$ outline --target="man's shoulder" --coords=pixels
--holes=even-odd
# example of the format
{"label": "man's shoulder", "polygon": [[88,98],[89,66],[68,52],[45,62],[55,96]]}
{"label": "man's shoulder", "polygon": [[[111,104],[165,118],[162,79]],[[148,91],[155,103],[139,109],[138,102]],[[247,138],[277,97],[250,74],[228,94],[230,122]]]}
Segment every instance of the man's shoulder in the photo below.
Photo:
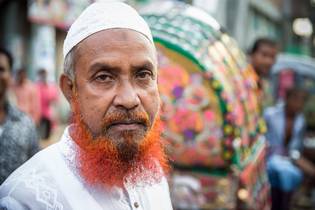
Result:
{"label": "man's shoulder", "polygon": [[7,107],[8,123],[11,124],[7,127],[9,128],[14,130],[14,131],[19,133],[22,132],[22,136],[23,135],[27,134],[25,133],[36,132],[35,125],[33,121],[32,121],[30,117],[21,111],[15,106],[11,104],[8,104]]}
{"label": "man's shoulder", "polygon": [[17,121],[21,122],[25,124],[33,125],[32,121],[30,117],[20,110],[14,105],[10,103],[9,103],[5,106],[7,106],[7,113],[9,117],[9,119],[13,121]]}
{"label": "man's shoulder", "polygon": [[27,183],[24,181],[36,179],[38,178],[41,179],[49,176],[49,171],[47,170],[47,166],[54,163],[55,162],[56,152],[58,152],[57,145],[58,144],[54,144],[38,152],[13,172],[5,181],[0,187],[0,195],[1,195],[4,189],[9,188],[14,185],[18,185],[22,183]]}
{"label": "man's shoulder", "polygon": [[43,150],[42,150],[37,153],[31,158],[14,171],[5,181],[0,187],[0,195],[5,188],[14,185],[19,184],[19,182],[23,182],[23,180],[27,180],[30,178],[35,177],[36,174],[43,174],[44,171],[45,173],[45,167],[47,158],[49,151],[52,148],[47,148]]}
{"label": "man's shoulder", "polygon": [[53,196],[58,191],[53,177],[49,170],[46,167],[49,162],[54,162],[54,157],[50,157],[52,153],[51,152],[55,147],[50,147],[39,152],[17,169],[10,175],[0,187],[0,207],[10,205],[10,209],[15,209],[12,206],[20,204],[23,206],[27,206],[31,209],[29,205],[32,205],[39,201],[47,201],[49,200],[47,196]]}

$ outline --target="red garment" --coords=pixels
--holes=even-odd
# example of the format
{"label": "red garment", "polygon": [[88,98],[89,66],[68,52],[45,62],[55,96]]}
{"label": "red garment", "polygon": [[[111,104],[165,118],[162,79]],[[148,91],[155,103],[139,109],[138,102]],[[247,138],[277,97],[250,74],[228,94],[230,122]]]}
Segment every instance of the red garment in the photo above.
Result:
{"label": "red garment", "polygon": [[42,82],[38,82],[37,84],[37,88],[39,92],[40,98],[40,102],[41,118],[45,118],[51,120],[52,120],[52,110],[51,105],[52,103],[57,101],[58,95],[58,90],[56,86],[57,85],[44,83]]}
{"label": "red garment", "polygon": [[29,115],[33,120],[36,124],[38,124],[40,119],[40,108],[39,93],[36,87],[31,81],[27,80],[21,84],[17,84],[17,83],[13,85],[13,91],[16,97],[16,99],[17,107],[22,111]]}

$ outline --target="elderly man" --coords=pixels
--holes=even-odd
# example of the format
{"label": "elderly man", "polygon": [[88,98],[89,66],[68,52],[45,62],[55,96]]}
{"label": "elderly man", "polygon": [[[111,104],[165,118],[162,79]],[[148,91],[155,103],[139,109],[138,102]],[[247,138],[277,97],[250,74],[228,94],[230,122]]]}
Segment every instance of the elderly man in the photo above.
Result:
{"label": "elderly man", "polygon": [[156,53],[151,34],[147,25],[134,9],[123,3],[112,1],[99,1],[89,6],[72,25],[64,42],[65,72],[60,79],[60,87],[71,106],[73,123],[66,129],[61,141],[37,154],[29,161],[11,175],[0,188],[0,207],[7,209],[30,209],[117,210],[134,209],[153,210],[167,210],[172,209],[166,180],[164,176],[167,169],[167,162],[163,150],[163,146],[160,140],[159,111],[160,104],[157,83],[157,64]]}

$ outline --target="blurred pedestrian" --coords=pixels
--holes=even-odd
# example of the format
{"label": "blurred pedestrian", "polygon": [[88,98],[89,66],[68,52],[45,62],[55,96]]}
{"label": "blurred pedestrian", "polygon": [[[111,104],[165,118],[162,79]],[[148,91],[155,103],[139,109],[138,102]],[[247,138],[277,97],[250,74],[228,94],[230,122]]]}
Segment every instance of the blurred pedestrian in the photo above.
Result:
{"label": "blurred pedestrian", "polygon": [[160,103],[157,80],[158,76],[156,51],[150,29],[144,19],[132,8],[126,4],[118,1],[96,1],[84,10],[70,28],[64,43],[64,72],[60,78],[60,86],[66,98],[70,104],[73,115],[72,124],[65,131],[60,141],[38,153],[21,167],[0,186],[0,207],[8,210],[25,209],[41,209],[94,210],[101,209],[116,210],[120,209],[167,210],[172,209],[168,185],[165,174],[168,168],[160,133],[159,115]]}
{"label": "blurred pedestrian", "polygon": [[315,167],[311,162],[304,158],[302,154],[305,125],[305,120],[302,112],[306,99],[306,92],[297,88],[291,88],[286,93],[285,103],[276,105],[276,106],[267,108],[264,113],[264,118],[265,118],[268,130],[266,134],[266,137],[269,143],[269,148],[267,162],[267,170],[272,190],[272,210],[288,210],[289,208],[291,198],[293,193],[301,183],[303,176],[303,172],[314,179],[315,177]]}
{"label": "blurred pedestrian", "polygon": [[11,72],[13,60],[10,54],[7,50],[0,48],[0,184],[17,168],[27,160],[34,154],[39,150],[38,141],[34,124],[30,118],[16,108],[9,102],[8,97],[8,91],[9,85],[11,78]]}
{"label": "blurred pedestrian", "polygon": [[277,43],[271,39],[265,38],[260,38],[255,41],[250,51],[250,56],[249,60],[250,64],[248,68],[255,72],[256,74],[254,77],[257,83],[258,87],[258,95],[260,99],[261,104],[261,109],[268,106],[272,105],[273,101],[272,96],[272,92],[269,80],[270,72],[272,66],[275,62],[278,51]]}
{"label": "blurred pedestrian", "polygon": [[13,86],[13,91],[15,95],[17,104],[17,107],[22,111],[29,115],[36,125],[40,124],[39,123],[40,117],[40,107],[39,94],[35,85],[27,78],[27,74],[26,70],[24,68],[20,69],[19,69],[17,73],[15,82]]}
{"label": "blurred pedestrian", "polygon": [[52,107],[53,103],[57,102],[58,98],[58,89],[56,85],[48,82],[47,77],[47,73],[46,69],[41,68],[38,72],[39,79],[37,83],[37,88],[39,93],[40,103],[40,111],[41,109],[40,115],[39,132],[41,139],[47,139],[50,137],[53,125],[53,112]]}

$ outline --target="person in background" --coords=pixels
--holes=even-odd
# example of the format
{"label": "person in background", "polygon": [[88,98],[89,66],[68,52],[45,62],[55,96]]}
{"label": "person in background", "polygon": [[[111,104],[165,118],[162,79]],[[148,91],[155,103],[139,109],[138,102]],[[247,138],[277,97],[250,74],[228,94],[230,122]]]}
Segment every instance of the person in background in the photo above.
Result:
{"label": "person in background", "polygon": [[267,170],[271,186],[272,202],[272,210],[288,210],[289,208],[291,198],[293,193],[301,183],[304,173],[308,176],[315,178],[315,166],[302,155],[302,149],[305,127],[305,120],[302,112],[306,99],[307,95],[305,91],[298,88],[293,88],[288,90],[287,90],[284,104],[279,104],[273,107],[267,108],[264,113],[264,118],[267,125],[267,130],[266,137],[269,144],[267,162]]}
{"label": "person in background", "polygon": [[39,93],[40,105],[40,110],[41,110],[40,114],[39,133],[41,138],[43,139],[47,139],[50,137],[52,128],[53,126],[53,115],[52,104],[58,101],[58,90],[56,85],[48,83],[47,77],[47,73],[46,69],[41,68],[38,72],[39,79],[36,85]]}
{"label": "person in background", "polygon": [[15,95],[16,99],[17,107],[22,111],[29,115],[36,125],[40,124],[39,123],[40,117],[40,107],[39,94],[35,85],[27,78],[27,74],[25,69],[23,68],[17,71],[16,80],[13,86],[13,91]]}
{"label": "person in background", "polygon": [[275,63],[278,50],[277,44],[273,40],[266,38],[260,38],[255,41],[250,51],[249,65],[248,67],[251,71],[257,73],[253,76],[256,81],[258,86],[257,93],[259,97],[261,104],[261,110],[266,107],[272,105],[273,101],[271,88],[269,82],[269,78],[271,67]]}
{"label": "person in background", "polygon": [[168,169],[168,160],[165,154],[164,144],[161,138],[161,129],[159,113],[160,107],[160,100],[157,81],[158,76],[157,53],[149,26],[136,10],[126,4],[119,1],[96,1],[85,9],[71,26],[64,42],[64,72],[60,78],[60,86],[63,93],[70,104],[72,113],[72,124],[66,128],[61,140],[38,153],[12,174],[0,187],[0,207],[7,210],[52,209],[79,210],[172,210],[168,184],[165,176]]}
{"label": "person in background", "polygon": [[6,50],[4,48],[0,48],[0,184],[17,168],[36,153],[39,149],[38,140],[35,127],[31,119],[12,105],[9,100],[9,87],[11,79],[11,72],[13,61],[11,54]]}

